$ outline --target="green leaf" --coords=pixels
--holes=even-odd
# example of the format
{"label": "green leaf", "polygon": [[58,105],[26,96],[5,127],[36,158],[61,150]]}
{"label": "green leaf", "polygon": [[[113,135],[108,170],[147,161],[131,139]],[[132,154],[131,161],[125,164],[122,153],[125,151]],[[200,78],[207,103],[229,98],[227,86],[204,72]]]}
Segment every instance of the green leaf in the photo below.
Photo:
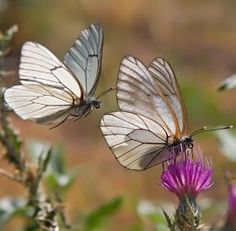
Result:
{"label": "green leaf", "polygon": [[66,162],[64,156],[64,151],[62,147],[58,145],[58,147],[52,150],[51,160],[50,161],[44,178],[46,183],[48,187],[49,188],[54,191],[54,190],[62,192],[64,192],[70,188],[76,180],[78,175],[78,168],[70,169],[70,171],[67,171],[66,166]]}
{"label": "green leaf", "polygon": [[222,91],[234,88],[236,87],[236,74],[234,74],[232,75],[227,78],[222,82],[220,84],[218,88],[219,91]]}
{"label": "green leaf", "polygon": [[5,124],[4,131],[5,129],[5,137],[7,137],[9,145],[16,151],[14,152],[19,152],[21,147],[21,142],[18,137],[18,135],[13,128],[10,127],[9,124]]}
{"label": "green leaf", "polygon": [[[59,174],[65,174],[66,170],[65,164],[66,162],[64,156],[64,151],[62,147],[60,146],[56,146],[58,147],[53,148],[49,164],[48,165],[47,172],[51,172]],[[50,149],[51,148],[49,144],[47,143],[34,140],[33,141],[32,139],[27,141],[26,146],[28,151],[31,156],[32,160],[36,163],[38,163],[39,158],[45,159],[47,157],[47,153]]]}
{"label": "green leaf", "polygon": [[77,178],[78,174],[78,170],[77,168],[71,169],[67,172],[66,165],[66,161],[64,157],[64,151],[62,147],[63,146],[58,146],[52,150],[50,150],[50,145],[46,143],[41,142],[34,140],[29,140],[26,145],[29,153],[30,153],[32,160],[37,164],[39,163],[39,159],[41,160],[40,162],[44,163],[46,160],[49,150],[51,153],[49,162],[47,163],[47,167],[45,172],[44,173],[44,181],[47,186],[47,188],[51,190],[51,191],[64,192],[70,188],[73,184]]}
{"label": "green leaf", "polygon": [[219,142],[220,148],[222,152],[222,154],[230,160],[234,162],[236,162],[236,135],[229,131],[223,130],[215,133]]}
{"label": "green leaf", "polygon": [[86,216],[85,221],[85,225],[83,230],[86,231],[100,230],[104,224],[105,220],[109,217],[110,217],[119,210],[122,204],[123,200],[121,197],[117,197],[106,203],[100,207],[96,209]]}
{"label": "green leaf", "polygon": [[[141,218],[146,219],[151,223],[152,223],[155,228],[155,230],[159,231],[160,230],[165,231],[169,230],[167,226],[167,223],[165,215],[168,213],[163,213],[163,211],[160,206],[157,206],[153,203],[154,202],[142,200],[144,201],[140,201],[138,205],[138,213]],[[164,208],[168,210],[168,212],[169,212],[173,206],[169,204],[165,204]]]}
{"label": "green leaf", "polygon": [[35,220],[31,219],[32,220],[28,222],[23,229],[23,231],[41,231],[42,230],[39,225]]}
{"label": "green leaf", "polygon": [[25,227],[22,229],[25,231],[40,231],[39,226],[35,219],[33,219],[33,215],[35,214],[35,208],[27,205],[27,201],[23,198],[16,198],[6,197],[0,200],[0,229],[2,230],[5,224],[10,221],[14,217],[23,217],[26,222]]}
{"label": "green leaf", "polygon": [[57,146],[57,147],[53,149],[52,157],[50,163],[49,168],[48,170],[53,172],[57,172],[59,174],[65,174],[66,172],[66,162],[64,156],[64,150],[62,146]]}
{"label": "green leaf", "polygon": [[73,169],[67,174],[61,174],[50,172],[45,175],[44,179],[47,186],[51,191],[63,191],[68,190],[73,184],[76,180],[78,175],[78,171],[77,169]]}

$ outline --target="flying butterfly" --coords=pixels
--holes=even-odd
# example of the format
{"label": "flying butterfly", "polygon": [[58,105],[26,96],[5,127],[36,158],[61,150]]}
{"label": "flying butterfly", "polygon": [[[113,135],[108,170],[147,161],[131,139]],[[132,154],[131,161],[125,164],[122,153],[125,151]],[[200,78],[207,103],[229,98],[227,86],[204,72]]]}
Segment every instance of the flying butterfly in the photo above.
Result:
{"label": "flying butterfly", "polygon": [[50,51],[45,47],[35,42],[25,42],[22,48],[19,70],[19,76],[21,85],[14,86],[5,90],[4,94],[4,98],[7,103],[15,112],[19,116],[23,119],[27,119],[42,124],[54,124],[54,128],[70,118],[76,118],[76,120],[86,116],[95,108],[99,108],[101,102],[98,97],[93,96],[99,79],[101,68],[103,44],[103,30],[99,23],[90,24],[89,28],[82,31],[72,47],[65,56],[63,63]]}
{"label": "flying butterfly", "polygon": [[[206,128],[201,129],[190,135],[189,133],[186,110],[174,72],[168,62],[161,58],[155,58],[148,68],[140,61],[136,57],[128,56],[122,60],[119,70],[117,84],[117,97],[118,105],[121,111],[109,113],[104,115],[100,124],[102,132],[107,143],[116,158],[120,164],[127,168],[135,170],[144,170],[161,163],[173,157],[173,153],[176,154],[183,150],[190,149],[194,146],[192,136],[206,130]],[[227,126],[219,129],[225,129],[231,126]]]}

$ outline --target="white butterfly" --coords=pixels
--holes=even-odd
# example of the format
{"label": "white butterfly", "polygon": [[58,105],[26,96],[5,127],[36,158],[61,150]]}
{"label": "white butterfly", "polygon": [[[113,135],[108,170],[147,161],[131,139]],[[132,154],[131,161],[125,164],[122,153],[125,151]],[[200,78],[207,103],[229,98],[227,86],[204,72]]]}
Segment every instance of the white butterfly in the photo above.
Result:
{"label": "white butterfly", "polygon": [[144,170],[171,158],[171,154],[179,152],[181,148],[192,148],[193,143],[192,136],[189,136],[186,110],[183,102],[175,75],[169,64],[163,58],[155,58],[148,68],[141,62],[134,57],[128,56],[123,59],[120,66],[117,85],[117,100],[121,111],[109,113],[103,116],[101,123],[101,129],[106,141],[120,164],[130,169],[137,170]]}
{"label": "white butterfly", "polygon": [[19,72],[20,81],[22,85],[17,85],[7,89],[4,94],[5,101],[15,112],[19,116],[23,119],[28,119],[41,124],[48,124],[57,123],[57,126],[69,118],[75,117],[78,119],[84,117],[95,108],[100,108],[100,100],[93,96],[95,90],[100,76],[103,42],[103,32],[102,27],[98,24],[91,24],[88,29],[82,31],[79,37],[65,56],[63,63],[50,51],[46,47],[34,42],[26,42],[22,48]]}

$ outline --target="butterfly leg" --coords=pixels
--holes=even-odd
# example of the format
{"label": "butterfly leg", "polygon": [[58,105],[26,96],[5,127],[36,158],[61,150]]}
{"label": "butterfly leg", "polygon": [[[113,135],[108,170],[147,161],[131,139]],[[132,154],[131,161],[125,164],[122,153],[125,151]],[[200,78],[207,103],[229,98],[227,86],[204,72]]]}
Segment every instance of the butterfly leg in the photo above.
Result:
{"label": "butterfly leg", "polygon": [[87,110],[87,112],[86,112],[80,116],[76,115],[71,115],[77,117],[79,117],[74,120],[74,122],[75,122],[79,120],[84,117],[87,117],[91,111],[92,110]]}
{"label": "butterfly leg", "polygon": [[49,129],[49,130],[53,129],[57,127],[66,121],[70,115],[71,114],[68,115],[61,121],[54,126],[50,128]]}
{"label": "butterfly leg", "polygon": [[88,110],[84,115],[84,117],[87,117],[92,110],[92,109]]}
{"label": "butterfly leg", "polygon": [[162,164],[162,172],[164,172],[165,168],[165,162],[160,163]]}
{"label": "butterfly leg", "polygon": [[83,118],[83,116],[82,115],[78,117],[79,116],[77,115],[73,115],[71,116],[77,117],[74,121],[75,122]]}

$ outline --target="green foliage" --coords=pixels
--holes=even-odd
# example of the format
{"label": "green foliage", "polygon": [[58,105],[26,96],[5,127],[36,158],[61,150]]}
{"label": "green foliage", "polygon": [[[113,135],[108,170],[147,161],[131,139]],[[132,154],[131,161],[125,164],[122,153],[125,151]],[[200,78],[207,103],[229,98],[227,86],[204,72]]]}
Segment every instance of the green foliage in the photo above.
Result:
{"label": "green foliage", "polygon": [[27,205],[27,203],[26,199],[22,198],[17,198],[5,197],[0,200],[0,229],[3,230],[7,230],[3,228],[7,223],[11,221],[14,217],[21,217],[26,221],[24,226],[21,230],[20,228],[17,230],[28,231],[37,231],[41,230],[37,222],[33,219],[32,218],[34,212],[33,208]]}
{"label": "green foliage", "polygon": [[48,187],[52,190],[58,190],[58,189],[62,192],[66,191],[72,186],[76,179],[78,175],[78,170],[77,168],[73,168],[69,170],[66,169],[65,160],[62,147],[58,147],[54,149],[53,148],[52,157],[52,158],[49,164],[48,169],[46,173],[45,180],[47,184]]}
{"label": "green foliage", "polygon": [[125,230],[126,231],[143,231],[143,227],[142,224],[137,224]]}
{"label": "green foliage", "polygon": [[107,202],[88,214],[87,215],[85,218],[84,223],[84,225],[82,229],[84,231],[94,231],[103,230],[104,226],[106,220],[113,215],[119,210],[121,206],[123,201],[121,197],[117,197],[108,202]]}
{"label": "green foliage", "polygon": [[2,112],[2,119],[1,123],[3,127],[2,131],[0,131],[0,139],[3,144],[7,147],[7,151],[5,155],[5,159],[6,157],[10,163],[15,163],[18,169],[24,168],[23,167],[20,162],[21,157],[20,154],[21,142],[17,134],[14,129],[10,127],[8,122],[4,114],[6,112]]}
{"label": "green foliage", "polygon": [[[62,147],[60,146],[56,146],[52,151],[49,163],[47,164],[47,168],[44,174],[44,179],[43,179],[46,186],[50,191],[52,191],[56,192],[60,194],[64,193],[70,189],[70,188],[74,183],[77,178],[78,174],[78,170],[77,168],[73,168],[69,170],[67,170],[66,165],[66,161],[64,157],[64,151]],[[36,163],[40,157],[44,159],[47,157],[42,153],[48,152],[46,151],[50,150],[50,146],[47,144],[42,143],[38,141],[32,140],[30,140],[27,144],[28,149],[32,159],[32,161]]]}
{"label": "green foliage", "polygon": [[[62,194],[64,195],[74,183],[77,177],[78,173],[77,169],[73,169],[68,171],[66,167],[66,162],[64,158],[64,154],[63,149],[59,146],[51,151],[50,160],[45,159],[49,157],[44,154],[50,152],[49,145],[41,143],[37,141],[32,141],[27,142],[27,148],[30,156],[35,164],[46,161],[47,163],[48,161],[47,168],[42,176],[42,180],[45,184],[47,191],[51,192],[55,192],[58,201]],[[19,216],[25,218],[25,223],[23,229],[25,231],[35,231],[40,230],[40,226],[32,218],[36,211],[33,204],[29,206],[27,200],[22,198],[9,198],[5,197],[0,202],[0,227],[2,227],[14,217]],[[113,216],[120,208],[123,201],[121,197],[117,197],[105,203],[92,211],[85,216],[80,225],[83,231],[104,230],[107,220]],[[60,214],[58,218],[60,217],[62,223],[66,223],[64,215]],[[67,224],[62,224],[62,226],[67,226]]]}
{"label": "green foliage", "polygon": [[[166,218],[167,212],[160,208],[160,206],[156,206],[153,202],[147,201],[140,201],[138,207],[138,213],[142,220],[146,220],[151,224],[152,224],[155,230],[157,231],[162,230],[160,231],[165,231],[169,230],[167,226]],[[167,204],[164,206],[166,210],[167,209],[171,206],[168,204]]]}
{"label": "green foliage", "polygon": [[214,94],[209,92],[209,90],[205,89],[200,86],[196,84],[192,85],[188,84],[184,84],[181,89],[183,94],[184,101],[186,104],[189,120],[191,120],[190,126],[194,127],[190,129],[197,129],[201,128],[199,126],[207,125],[201,123],[207,123],[205,122],[209,121],[213,124],[217,122],[219,119],[221,122],[222,114],[222,113],[217,106],[217,103],[216,98]]}
{"label": "green foliage", "polygon": [[18,31],[18,27],[17,25],[13,25],[4,33],[3,34],[0,30],[0,77],[5,75],[8,73],[3,70],[3,63],[4,57],[8,55],[11,50],[10,44],[13,37]]}
{"label": "green foliage", "polygon": [[8,29],[5,33],[0,32],[0,87],[0,123],[2,130],[1,128],[0,135],[0,142],[4,145],[6,149],[5,158],[19,170],[22,171],[24,168],[24,162],[20,153],[21,143],[20,139],[18,138],[17,134],[14,129],[10,126],[7,118],[8,112],[6,106],[3,101],[3,89],[1,88],[3,83],[2,82],[2,76],[7,74],[8,73],[4,71],[3,66],[3,61],[5,57],[10,51],[11,50],[10,45],[12,39],[14,34],[18,31],[18,26],[14,25]]}
{"label": "green foliage", "polygon": [[0,200],[0,225],[5,223],[9,221],[13,216],[20,215],[26,215],[27,213],[25,209],[27,204],[26,205],[26,200],[21,198],[15,198],[5,197]]}

